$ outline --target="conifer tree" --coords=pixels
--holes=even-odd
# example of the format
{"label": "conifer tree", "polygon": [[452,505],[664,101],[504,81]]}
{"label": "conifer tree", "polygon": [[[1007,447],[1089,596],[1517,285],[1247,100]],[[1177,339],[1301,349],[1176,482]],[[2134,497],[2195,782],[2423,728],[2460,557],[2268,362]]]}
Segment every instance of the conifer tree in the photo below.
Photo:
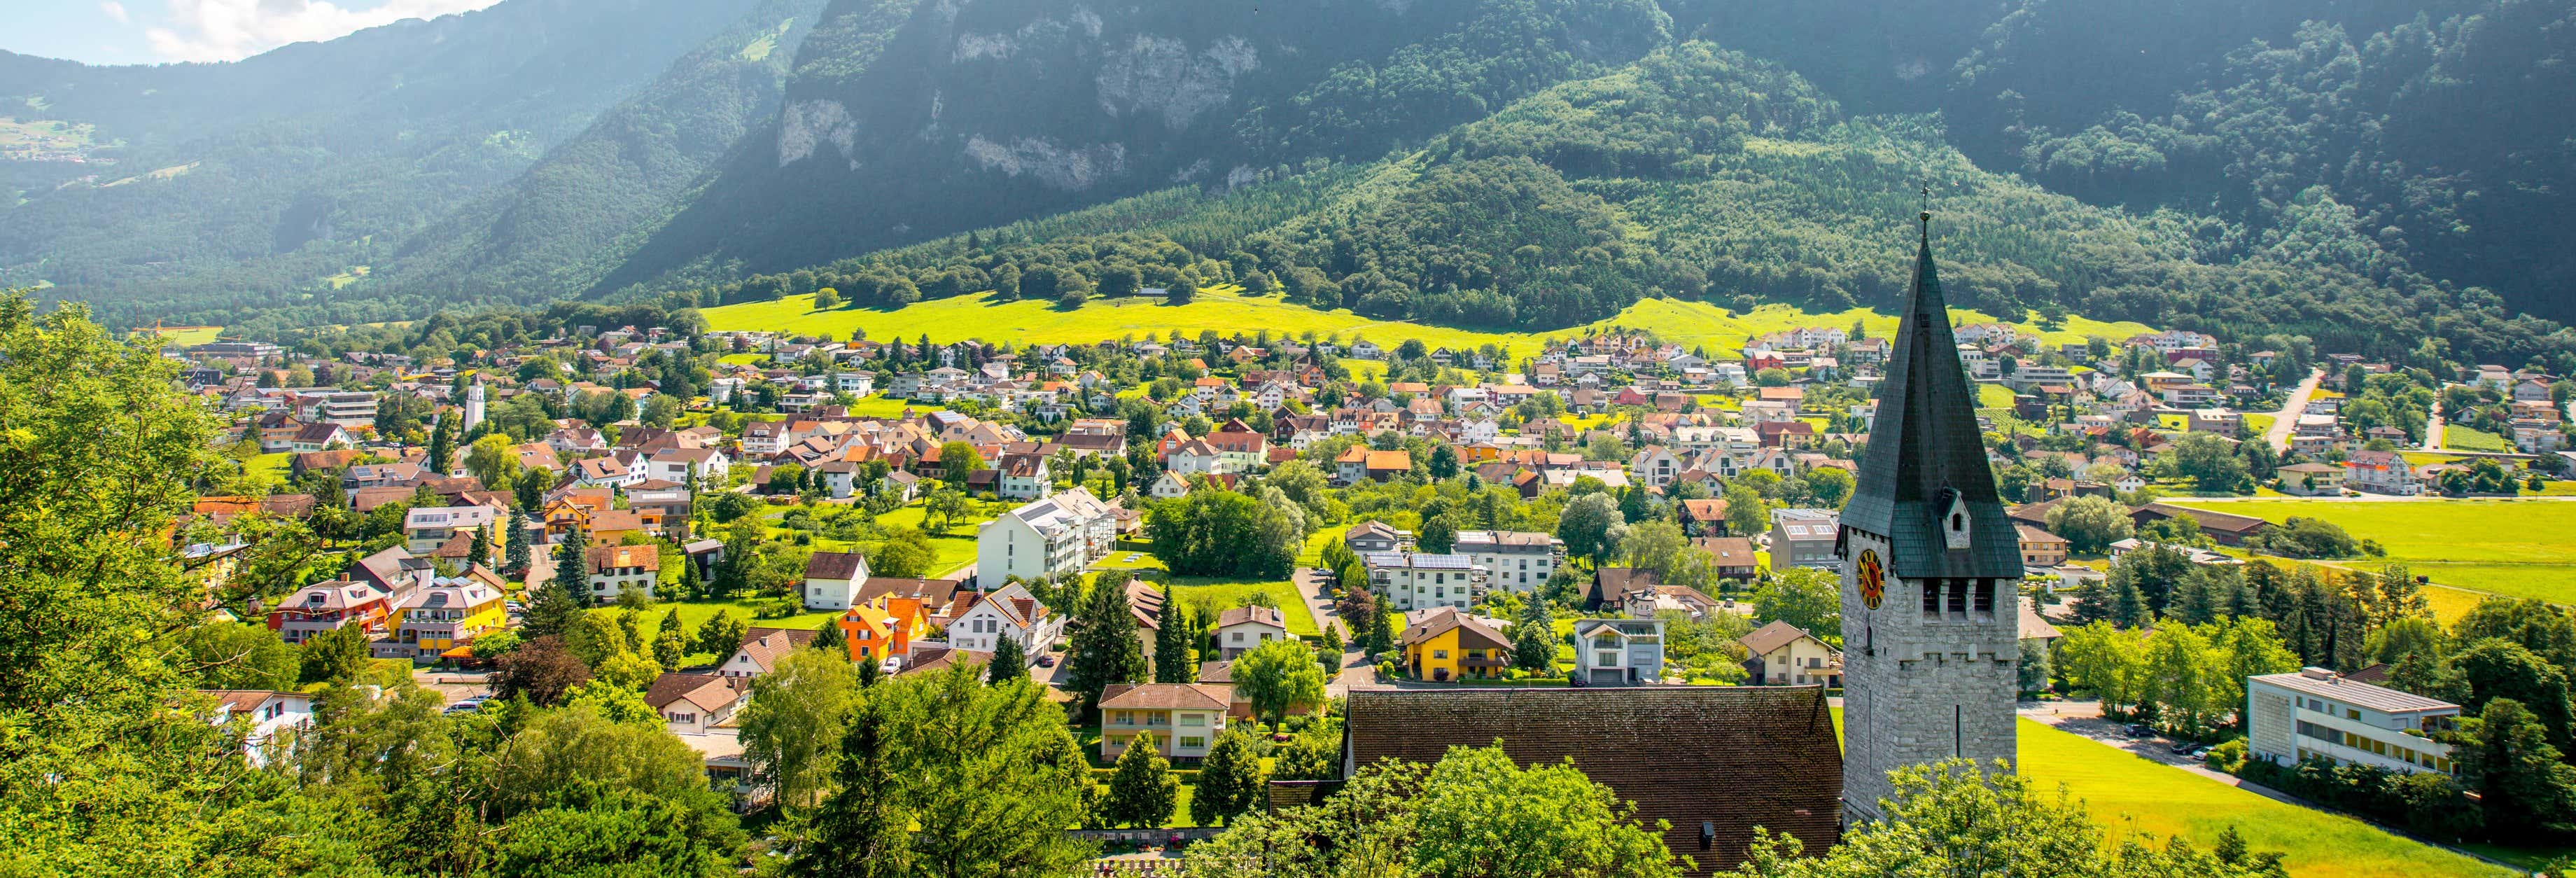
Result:
{"label": "conifer tree", "polygon": [[433,473],[443,476],[449,474],[454,448],[453,421],[443,416],[438,419],[434,430],[425,465]]}
{"label": "conifer tree", "polygon": [[1079,621],[1080,626],[1071,639],[1067,656],[1070,689],[1081,696],[1086,713],[1096,709],[1103,690],[1108,684],[1144,681],[1148,665],[1126,593],[1126,578],[1117,571],[1102,574],[1093,587]]}
{"label": "conifer tree", "polygon": [[685,629],[685,624],[675,606],[664,616],[654,640],[653,649],[657,661],[665,670],[677,670],[685,660],[690,640]]}
{"label": "conifer tree", "polygon": [[556,562],[554,577],[537,589],[524,615],[522,636],[529,639],[566,632],[579,619],[587,602],[580,589],[586,581],[580,535],[577,529],[567,541],[553,547]]}
{"label": "conifer tree", "polygon": [[1000,637],[987,670],[987,683],[999,684],[1016,679],[1028,678],[1026,653],[1018,640],[1012,637]]}
{"label": "conifer tree", "polygon": [[1202,762],[1190,808],[1191,821],[1201,826],[1210,826],[1250,810],[1264,802],[1266,785],[1259,754],[1248,730],[1238,727],[1221,736]]}
{"label": "conifer tree", "polygon": [[811,647],[829,652],[839,652],[844,654],[848,652],[845,635],[838,621],[838,617],[825,619],[818,627]]}
{"label": "conifer tree", "polygon": [[789,875],[843,878],[892,878],[912,874],[910,820],[897,799],[899,788],[886,738],[885,720],[872,700],[862,698],[852,712],[841,742],[841,762],[835,773],[838,790],[825,799],[810,823],[805,844],[799,845],[787,869]]}
{"label": "conifer tree", "polygon": [[1118,760],[1109,784],[1105,809],[1109,823],[1134,827],[1158,827],[1168,821],[1176,807],[1178,779],[1170,773],[1168,762],[1157,749],[1153,732],[1138,732]]}
{"label": "conifer tree", "polygon": [[504,558],[501,568],[504,573],[513,577],[524,576],[532,564],[532,548],[527,535],[528,520],[524,511],[513,510],[509,524],[510,530],[506,536]]}
{"label": "conifer tree", "polygon": [[1197,678],[1190,645],[1191,634],[1185,610],[1174,601],[1166,587],[1164,604],[1167,609],[1155,633],[1153,655],[1153,681],[1160,683],[1191,683]]}
{"label": "conifer tree", "polygon": [[2113,611],[2113,622],[2123,628],[2143,628],[2152,621],[2152,615],[2142,592],[2133,580],[2122,584],[2116,595]]}

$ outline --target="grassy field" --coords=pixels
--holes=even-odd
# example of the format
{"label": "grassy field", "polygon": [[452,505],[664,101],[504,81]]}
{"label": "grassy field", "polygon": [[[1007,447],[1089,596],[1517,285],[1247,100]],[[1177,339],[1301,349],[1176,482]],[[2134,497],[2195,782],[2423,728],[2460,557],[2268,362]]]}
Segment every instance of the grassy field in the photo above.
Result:
{"label": "grassy field", "polygon": [[2255,851],[2285,851],[2288,871],[2295,878],[2412,878],[2416,876],[2508,876],[2515,873],[2391,834],[2360,821],[2287,804],[2167,766],[2026,719],[2018,721],[2021,771],[2044,784],[2063,784],[2073,797],[2084,800],[2095,820],[2117,831],[2133,830],[2163,837],[2180,836],[2207,850],[2227,827],[2234,826]]}
{"label": "grassy field", "polygon": [[1978,384],[1980,407],[2009,409],[2013,406],[2015,395],[2011,389],[1999,384]]}
{"label": "grassy field", "polygon": [[849,415],[854,417],[889,418],[899,417],[907,408],[917,415],[935,411],[944,411],[945,407],[937,404],[916,402],[879,395],[872,395],[861,399],[849,407]]}
{"label": "grassy field", "polygon": [[[2406,502],[2311,500],[2271,500],[2209,504],[2208,508],[2281,522],[2292,516],[2319,518],[2338,524],[2357,539],[2374,539],[2387,549],[2387,562],[2403,563],[2435,584],[2505,595],[2576,604],[2576,541],[2564,536],[2576,532],[2576,503],[2436,499]],[[2353,565],[2375,568],[2376,559]]]}
{"label": "grassy field", "polygon": [[2443,437],[2443,447],[2452,450],[2488,452],[2509,452],[2513,450],[2505,438],[2497,434],[2455,424],[2445,426]]}
{"label": "grassy field", "polygon": [[[214,342],[218,339],[224,327],[220,326],[185,326],[183,327],[162,327],[159,332],[167,338],[166,344],[181,346],[190,346]],[[136,333],[149,332],[149,329],[137,329]]]}
{"label": "grassy field", "polygon": [[283,484],[289,479],[293,452],[277,452],[257,455],[244,461],[244,467],[247,474],[256,478],[263,478],[277,484]]}
{"label": "grassy field", "polygon": [[[675,608],[679,610],[683,622],[692,635],[719,611],[727,612],[732,619],[750,628],[767,628],[813,630],[835,615],[832,611],[807,612],[783,618],[761,619],[756,617],[766,600],[737,600],[729,601],[701,600],[678,602],[662,602],[645,611],[640,621],[645,632],[653,631],[664,615]],[[621,611],[616,607],[592,608],[593,613],[612,615]]]}
{"label": "grassy field", "polygon": [[[1651,329],[1668,342],[1707,349],[1714,358],[1735,358],[1742,342],[1753,336],[1801,326],[1822,325],[1846,329],[1857,318],[1875,338],[1895,332],[1898,316],[1857,309],[1836,313],[1810,313],[1786,305],[1767,305],[1738,316],[1711,304],[1663,299],[1642,300],[1610,318],[1589,325],[1543,333],[1493,332],[1375,320],[1346,310],[1321,311],[1270,297],[1251,297],[1220,289],[1202,292],[1195,302],[1176,306],[1145,299],[1099,300],[1070,312],[1048,301],[995,302],[980,294],[930,301],[895,310],[845,307],[826,311],[814,311],[810,295],[705,309],[711,331],[784,331],[843,339],[858,329],[878,338],[927,334],[937,341],[971,338],[1005,338],[1027,343],[1071,343],[1179,331],[1192,336],[1208,330],[1229,334],[1264,327],[1275,335],[1365,338],[1387,346],[1412,338],[1434,347],[1471,348],[1493,342],[1521,355],[1535,353],[1546,339],[1579,336],[1588,328],[1626,327]],[[2117,339],[2152,330],[2140,323],[2110,323],[2070,318],[2063,329],[2044,333],[2033,324],[2018,324],[2053,343],[2081,341],[2089,334]],[[1992,321],[1991,315],[1958,310],[1954,317],[1961,324]]]}
{"label": "grassy field", "polygon": [[1210,577],[1171,577],[1174,599],[1184,602],[1209,601],[1221,608],[1230,608],[1241,605],[1244,598],[1256,592],[1267,593],[1280,608],[1290,634],[1300,636],[1317,636],[1322,631],[1294,585],[1286,581],[1246,582]]}

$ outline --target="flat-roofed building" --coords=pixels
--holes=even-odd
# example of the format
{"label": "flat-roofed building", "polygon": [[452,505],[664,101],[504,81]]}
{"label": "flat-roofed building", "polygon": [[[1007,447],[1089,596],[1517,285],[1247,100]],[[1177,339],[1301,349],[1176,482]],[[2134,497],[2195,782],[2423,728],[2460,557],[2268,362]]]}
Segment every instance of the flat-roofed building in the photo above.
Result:
{"label": "flat-roofed building", "polygon": [[2310,667],[2297,672],[2249,677],[2247,683],[2248,742],[2251,755],[2288,766],[2312,758],[2328,758],[2339,764],[2368,766],[2395,772],[2454,772],[2450,746],[2429,736],[2453,729],[2462,708],[2458,705],[2348,678],[2329,669]]}

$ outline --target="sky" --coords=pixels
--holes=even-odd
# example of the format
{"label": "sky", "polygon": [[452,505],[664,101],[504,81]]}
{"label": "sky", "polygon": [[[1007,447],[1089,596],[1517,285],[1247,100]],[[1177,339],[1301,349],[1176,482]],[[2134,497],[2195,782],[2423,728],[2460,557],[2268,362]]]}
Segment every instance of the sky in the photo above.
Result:
{"label": "sky", "polygon": [[328,40],[362,29],[410,18],[429,18],[488,7],[499,0],[0,0],[0,50],[100,64],[145,64],[170,62],[236,60],[290,43]]}

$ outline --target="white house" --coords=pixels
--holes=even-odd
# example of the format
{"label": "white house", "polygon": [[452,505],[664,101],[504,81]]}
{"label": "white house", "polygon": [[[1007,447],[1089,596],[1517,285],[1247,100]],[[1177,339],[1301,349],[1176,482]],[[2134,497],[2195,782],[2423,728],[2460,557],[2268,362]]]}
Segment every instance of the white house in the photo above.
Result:
{"label": "white house", "polygon": [[1576,667],[1572,678],[1588,685],[1656,684],[1663,671],[1664,661],[1663,640],[1664,622],[1654,619],[1583,619],[1576,622],[1572,632],[1576,646]]}
{"label": "white house", "polygon": [[1738,639],[1750,655],[1744,664],[1750,673],[1750,685],[1814,685],[1837,686],[1841,684],[1842,659],[1840,653],[1807,631],[1784,621],[1776,620]]}
{"label": "white house", "polygon": [[709,448],[671,448],[655,452],[647,460],[646,476],[651,479],[669,481],[682,484],[693,484],[695,479],[704,478],[714,481],[722,481],[728,476],[730,461],[720,450]]}
{"label": "white house", "polygon": [[1020,583],[1012,583],[992,592],[961,593],[957,599],[969,605],[950,622],[946,632],[951,648],[992,652],[1005,637],[1020,643],[1025,655],[1033,657],[1045,651],[1062,633],[1065,619],[1038,601]]}
{"label": "white house", "polygon": [[1074,488],[1016,508],[978,527],[977,581],[991,585],[1015,577],[1026,580],[1082,569],[1107,554],[1115,537],[1115,519],[1110,507],[1082,488]]}
{"label": "white house", "polygon": [[2309,758],[2325,758],[2344,765],[2358,764],[2395,772],[2454,772],[2450,746],[2429,737],[2453,728],[2462,710],[2459,705],[2346,678],[2328,669],[2309,667],[2298,672],[2248,677],[2246,685],[2249,755],[2289,766]]}
{"label": "white house", "polygon": [[283,730],[308,726],[312,721],[311,696],[305,693],[258,690],[202,690],[217,700],[217,711],[208,717],[209,721],[218,726],[238,718],[247,726],[245,740],[246,755],[252,766],[266,765],[265,746]]}
{"label": "white house", "polygon": [[[592,546],[585,551],[590,598],[600,603],[614,602],[626,592],[635,591],[649,598],[654,596],[654,586],[659,579],[660,561],[657,548],[651,545],[637,546]],[[558,546],[555,551],[564,551],[566,547]]]}
{"label": "white house", "polygon": [[1222,658],[1228,661],[1268,641],[1285,639],[1288,635],[1282,612],[1277,608],[1261,606],[1244,606],[1220,612],[1214,631]]}
{"label": "white house", "polygon": [[998,468],[996,491],[1002,499],[1024,500],[1043,499],[1053,494],[1052,473],[1046,459],[1033,454],[1007,456]]}
{"label": "white house", "polygon": [[1457,554],[1430,554],[1403,552],[1383,552],[1362,555],[1372,588],[1391,603],[1392,608],[1400,612],[1444,606],[1466,609],[1485,591],[1485,571],[1475,567],[1468,556]]}
{"label": "white house", "polygon": [[416,555],[426,555],[447,542],[458,533],[473,532],[484,534],[486,541],[498,546],[502,519],[498,511],[489,506],[474,505],[454,507],[425,507],[407,510],[405,518],[406,550]]}
{"label": "white house", "polygon": [[1187,495],[1191,489],[1188,480],[1179,474],[1166,469],[1153,483],[1147,491],[1147,495],[1158,500],[1176,499]]}
{"label": "white house", "polygon": [[731,678],[749,678],[764,675],[774,669],[778,661],[793,650],[809,646],[818,632],[811,630],[795,630],[755,628],[747,630],[736,651],[720,666],[719,675]]}
{"label": "white house", "polygon": [[860,590],[870,575],[865,556],[859,552],[840,552],[818,551],[810,556],[804,572],[803,603],[807,610],[845,610],[857,603]]}
{"label": "white house", "polygon": [[669,731],[681,735],[701,735],[731,717],[748,699],[750,690],[748,677],[732,677],[716,674],[687,674],[666,672],[654,680],[645,697],[645,702],[663,718]]}
{"label": "white house", "polygon": [[1468,556],[1472,565],[1487,572],[1487,584],[1491,588],[1515,592],[1529,592],[1544,585],[1559,562],[1564,544],[1549,534],[1536,532],[1462,531],[1457,536],[1451,552]]}

